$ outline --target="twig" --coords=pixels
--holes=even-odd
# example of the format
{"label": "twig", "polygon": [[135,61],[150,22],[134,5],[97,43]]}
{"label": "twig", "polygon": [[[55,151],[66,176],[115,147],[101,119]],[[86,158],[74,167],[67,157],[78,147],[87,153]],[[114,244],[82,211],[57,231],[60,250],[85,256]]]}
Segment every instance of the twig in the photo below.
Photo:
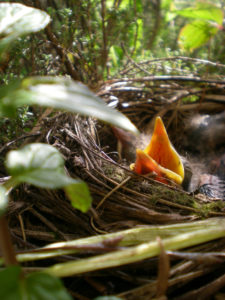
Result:
{"label": "twig", "polygon": [[106,84],[110,84],[119,82],[123,83],[132,82],[137,82],[156,81],[174,81],[195,82],[213,84],[218,84],[225,85],[225,80],[205,79],[203,79],[199,77],[186,76],[182,76],[176,75],[177,76],[167,75],[163,75],[159,76],[152,76],[136,78],[127,78],[113,79],[109,81],[106,82]]}
{"label": "twig", "polygon": [[101,208],[100,207],[108,197],[109,197],[116,191],[129,181],[131,178],[131,176],[128,176],[127,178],[120,183],[108,193],[103,197],[103,198],[98,204],[96,208],[97,209]]}

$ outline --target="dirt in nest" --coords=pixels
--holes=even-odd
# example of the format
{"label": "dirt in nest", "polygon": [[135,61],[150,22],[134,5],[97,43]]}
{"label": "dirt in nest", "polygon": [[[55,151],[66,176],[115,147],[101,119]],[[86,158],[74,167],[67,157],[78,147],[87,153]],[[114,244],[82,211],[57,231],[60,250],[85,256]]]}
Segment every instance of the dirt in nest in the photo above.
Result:
{"label": "dirt in nest", "polygon": [[[210,199],[201,194],[192,195],[179,186],[168,186],[155,181],[151,178],[135,175],[128,166],[133,162],[136,144],[144,145],[148,141],[154,117],[158,115],[162,117],[175,147],[184,155],[190,157],[184,147],[185,129],[188,121],[193,114],[217,114],[224,110],[225,104],[224,94],[225,82],[210,81],[171,79],[166,80],[152,77],[138,80],[117,80],[106,83],[99,89],[98,94],[109,104],[113,105],[129,117],[144,134],[141,141],[127,133],[122,141],[118,142],[117,135],[122,133],[107,125],[90,118],[50,111],[42,117],[32,133],[23,139],[5,146],[2,154],[18,147],[21,143],[42,142],[55,146],[63,155],[67,172],[74,178],[80,177],[88,184],[93,200],[92,208],[86,215],[73,208],[62,190],[42,190],[26,184],[19,186],[12,192],[8,214],[11,235],[17,251],[34,249],[56,241],[69,240],[151,224],[158,225],[185,222],[213,216],[225,216],[225,206],[223,202]],[[142,262],[63,279],[74,299],[87,300],[97,296],[114,294],[128,300],[151,299],[157,296],[158,259],[154,258]],[[170,299],[203,299],[200,295],[209,290],[207,297],[214,288],[215,292],[220,291],[219,298],[224,292],[216,281],[224,272],[224,260],[219,260],[212,264],[201,264],[193,260],[171,254],[167,294]],[[225,244],[224,239],[202,245],[192,249],[201,253],[224,251]],[[29,264],[33,267],[43,267],[81,257],[86,254],[78,254],[74,256],[69,255]],[[92,249],[91,254],[97,254]]]}

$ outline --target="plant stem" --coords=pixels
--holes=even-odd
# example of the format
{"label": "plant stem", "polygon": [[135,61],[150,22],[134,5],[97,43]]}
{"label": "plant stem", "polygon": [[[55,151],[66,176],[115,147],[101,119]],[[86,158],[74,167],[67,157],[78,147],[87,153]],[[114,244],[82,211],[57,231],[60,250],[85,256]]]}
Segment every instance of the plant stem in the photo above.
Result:
{"label": "plant stem", "polygon": [[18,263],[15,254],[8,226],[8,223],[5,216],[4,215],[0,217],[0,246],[4,260],[6,266],[11,265],[17,265]]}
{"label": "plant stem", "polygon": [[[149,242],[143,243],[136,246],[132,246],[125,249],[120,250],[104,254],[81,259],[79,260],[56,264],[50,267],[47,267],[44,272],[54,276],[61,277],[73,276],[75,275],[98,270],[108,268],[116,267],[132,263],[138,262],[142,260],[154,257],[160,254],[160,247],[157,239]],[[221,218],[218,222],[218,226],[209,226],[199,230],[195,230],[188,232],[179,234],[172,237],[166,238],[162,240],[163,247],[167,250],[178,250],[201,244],[209,241],[224,237],[225,235],[225,220]],[[209,222],[210,225],[210,219]]]}

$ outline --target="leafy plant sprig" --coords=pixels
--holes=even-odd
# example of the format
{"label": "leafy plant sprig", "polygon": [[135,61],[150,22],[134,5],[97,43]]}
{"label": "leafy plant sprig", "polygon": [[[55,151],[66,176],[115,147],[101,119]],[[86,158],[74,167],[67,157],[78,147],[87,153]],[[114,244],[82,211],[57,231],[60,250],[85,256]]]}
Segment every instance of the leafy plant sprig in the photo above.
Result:
{"label": "leafy plant sprig", "polygon": [[[26,299],[31,298],[36,300],[43,299],[69,300],[71,297],[67,292],[58,278],[46,273],[32,273],[26,276],[18,264],[13,248],[5,215],[8,204],[8,196],[11,190],[16,186],[25,182],[43,188],[54,189],[59,188],[63,188],[66,194],[75,208],[85,212],[91,207],[91,197],[86,183],[78,179],[73,179],[66,174],[64,168],[64,161],[61,155],[57,149],[50,145],[38,143],[25,145],[22,149],[12,151],[8,153],[5,163],[8,171],[11,176],[9,180],[0,186],[0,245],[2,249],[3,260],[7,268],[0,272],[0,298],[5,300],[10,299]],[[33,77],[22,80],[15,80],[4,86],[0,86],[0,116],[15,117],[16,109],[24,105],[37,105],[51,107],[94,117],[137,134],[138,132],[135,126],[123,115],[117,111],[109,107],[98,97],[85,86],[70,79],[65,77]],[[40,10],[16,3],[0,3],[0,62],[4,61],[7,52],[17,38],[25,34],[36,32],[42,29],[50,22],[50,18],[48,14]]]}

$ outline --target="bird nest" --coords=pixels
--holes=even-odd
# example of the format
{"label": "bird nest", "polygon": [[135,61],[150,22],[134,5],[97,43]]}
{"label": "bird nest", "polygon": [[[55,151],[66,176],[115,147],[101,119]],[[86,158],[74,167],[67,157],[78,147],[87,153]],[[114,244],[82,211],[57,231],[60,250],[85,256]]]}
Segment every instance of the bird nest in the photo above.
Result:
{"label": "bird nest", "polygon": [[[31,250],[59,240],[69,240],[102,234],[145,225],[162,225],[189,222],[193,220],[218,216],[225,216],[225,204],[221,201],[207,198],[201,194],[191,194],[177,186],[170,186],[157,182],[152,178],[134,174],[129,168],[132,158],[126,156],[126,148],[118,149],[118,141],[112,127],[96,120],[67,113],[55,113],[51,111],[45,111],[31,135],[24,137],[26,142],[43,142],[56,146],[64,157],[66,169],[70,176],[75,178],[79,177],[88,184],[93,200],[92,207],[86,215],[72,208],[63,191],[38,189],[32,186],[25,184],[13,191],[8,214],[11,234],[15,245],[19,251],[23,249]],[[158,115],[162,117],[168,130],[170,138],[178,151],[184,151],[182,145],[185,129],[185,122],[191,115],[207,113],[213,114],[223,111],[225,106],[225,98],[224,94],[225,82],[218,80],[206,80],[189,77],[150,76],[136,79],[113,80],[105,83],[98,91],[98,95],[104,99],[107,104],[115,107],[127,116],[142,131],[148,132],[152,127],[154,117]],[[158,259],[148,259],[143,262],[85,274],[84,276],[74,277],[64,280],[75,299],[92,299],[98,295],[116,294],[125,299],[149,299],[157,294]],[[212,284],[212,289],[219,290],[214,280],[224,272],[221,260],[216,260],[212,263],[201,264],[191,257],[176,256],[171,266],[167,294],[171,298],[188,299],[195,297],[196,289]],[[222,251],[224,247],[224,239],[201,245],[192,249],[201,253],[216,251]],[[50,263],[70,260],[72,256],[63,256],[47,262],[32,263],[32,267],[44,267]],[[96,254],[94,249],[86,249],[90,252]],[[76,258],[82,257],[88,254],[82,254]],[[16,147],[14,142],[10,147]],[[81,286],[86,286],[85,291]],[[183,298],[178,298],[181,293]]]}

